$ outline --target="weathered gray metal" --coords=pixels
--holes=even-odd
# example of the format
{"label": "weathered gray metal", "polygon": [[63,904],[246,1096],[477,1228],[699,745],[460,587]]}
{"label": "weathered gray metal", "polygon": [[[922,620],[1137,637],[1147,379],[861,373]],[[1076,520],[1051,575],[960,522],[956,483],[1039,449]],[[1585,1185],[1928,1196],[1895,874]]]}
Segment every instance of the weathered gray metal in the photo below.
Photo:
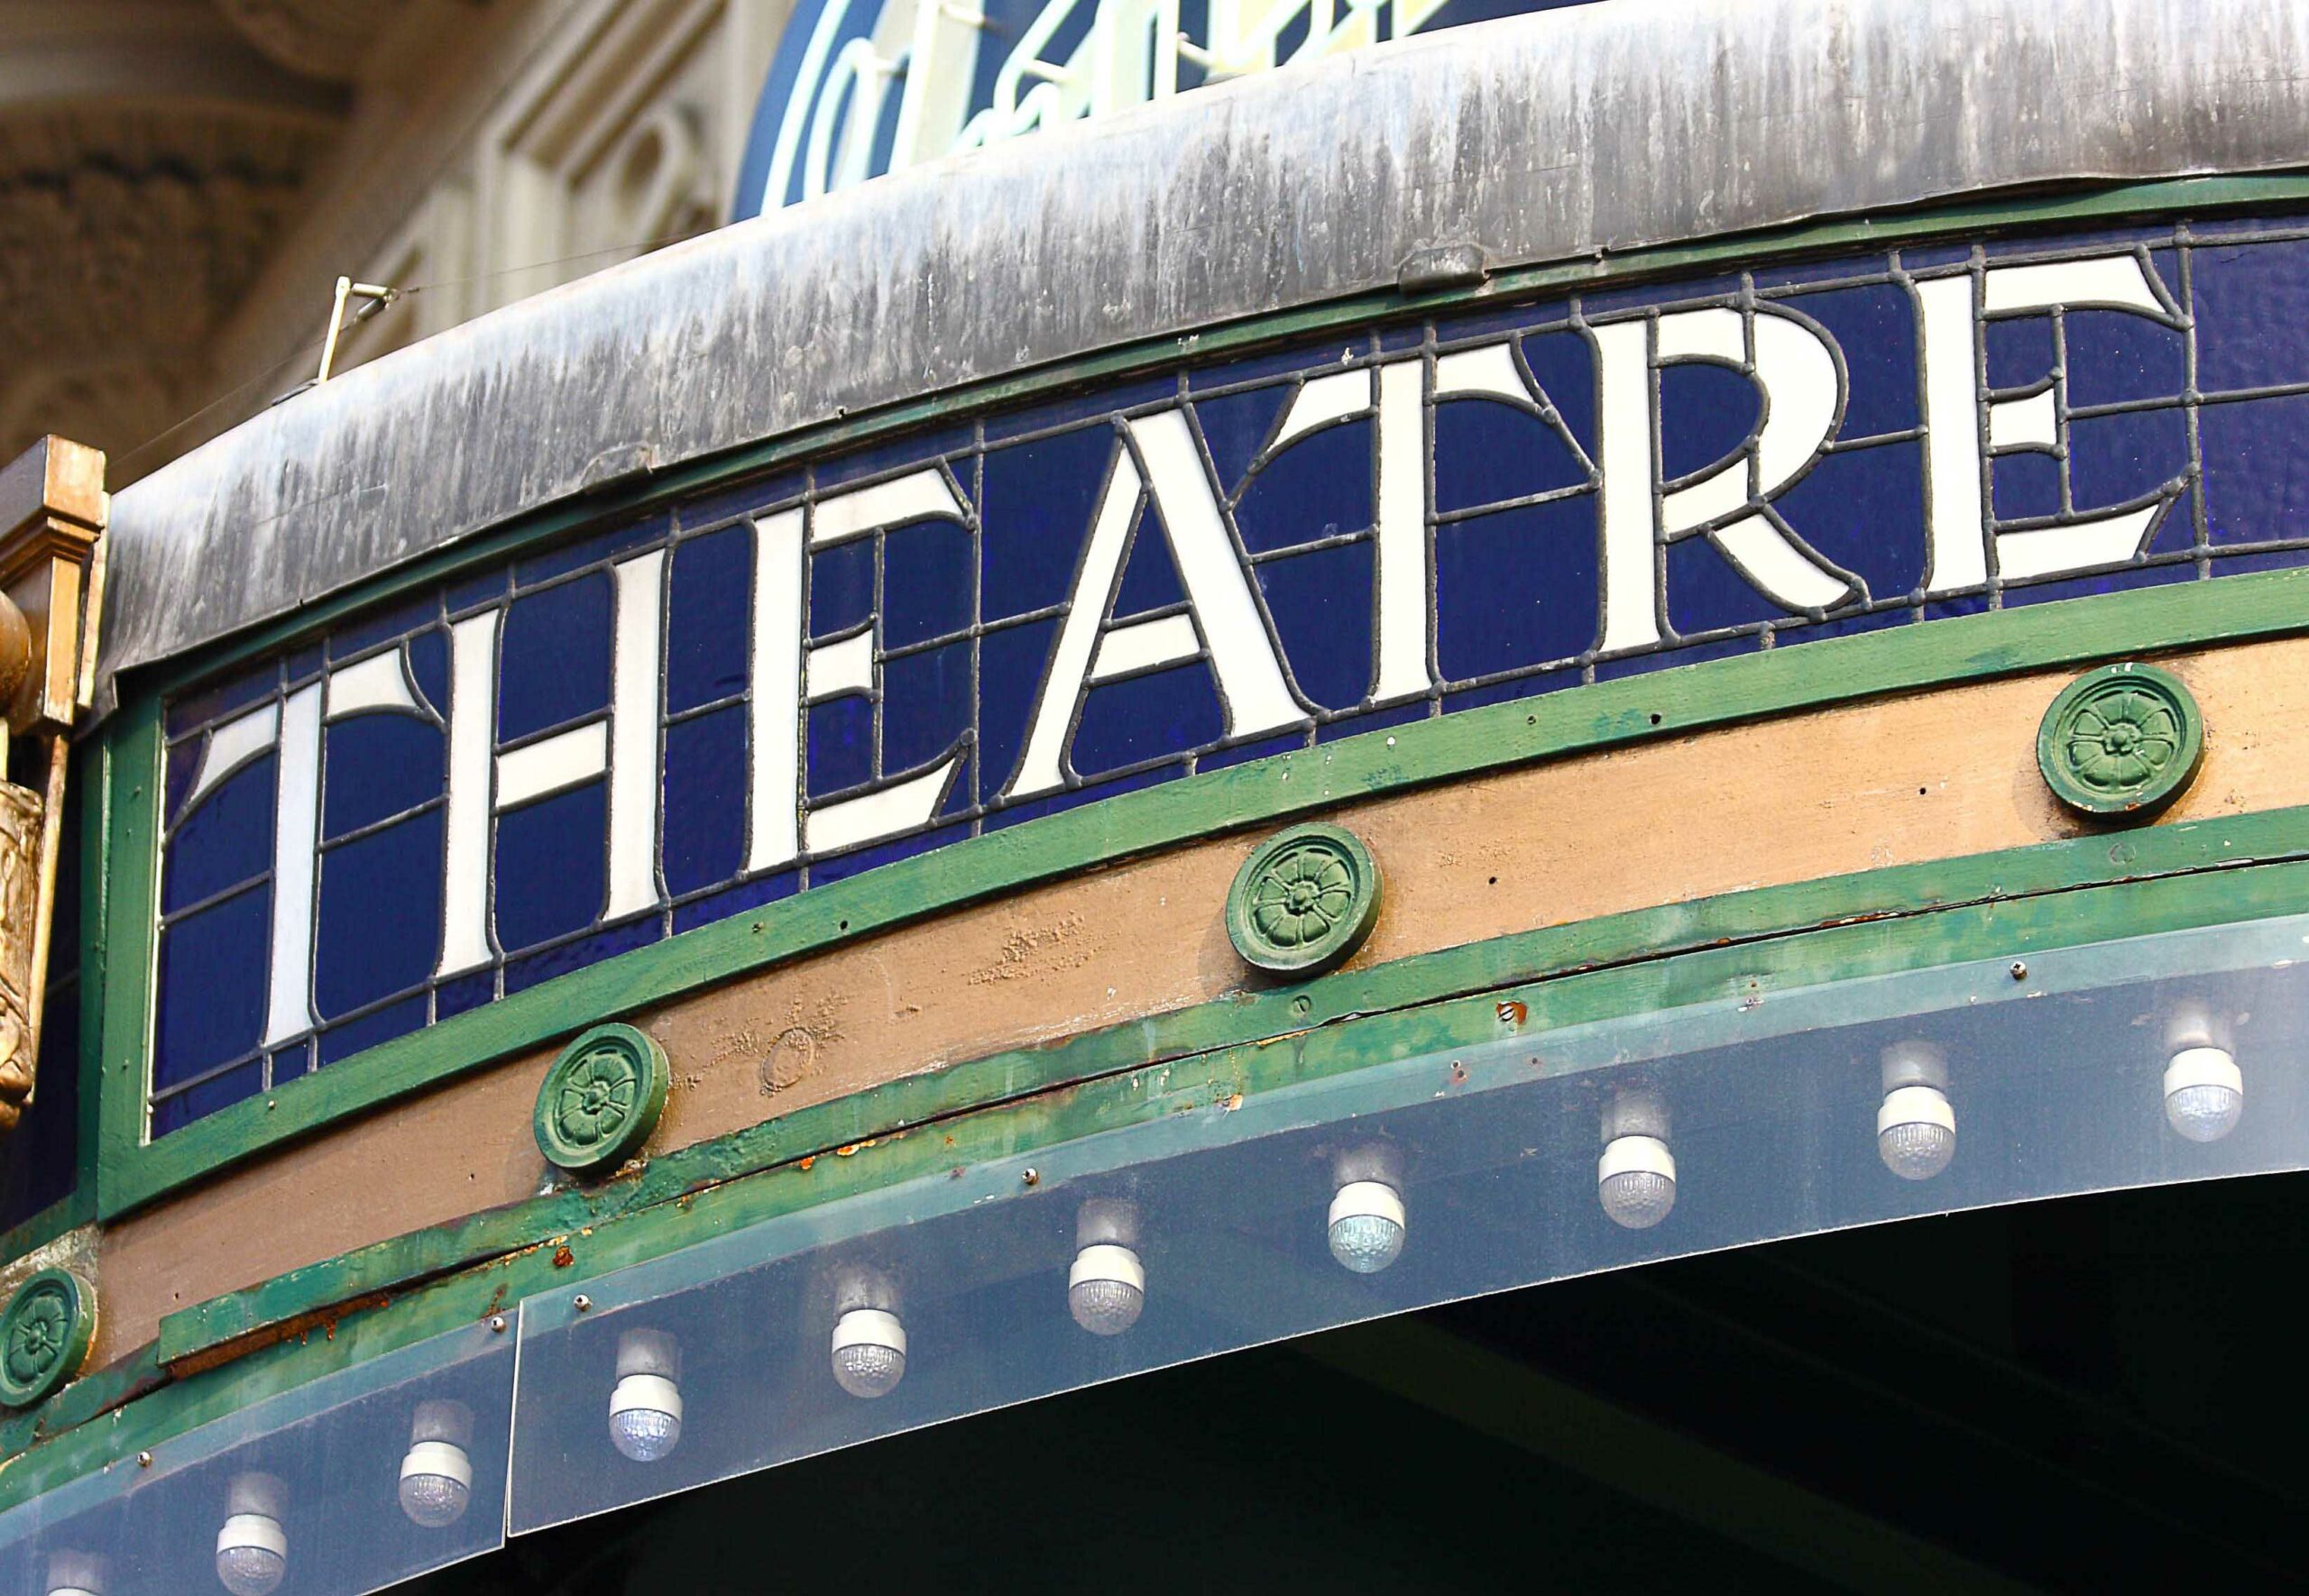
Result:
{"label": "weathered gray metal", "polygon": [[2025,185],[2309,166],[2309,9],[2290,0],[1615,0],[1460,29],[1202,91],[1135,114],[926,167],[736,226],[496,312],[281,404],[119,495],[99,707],[110,707],[115,674],[214,641],[544,503],[817,422],[1128,341],[1391,286],[1415,252],[1475,243],[1496,269]]}

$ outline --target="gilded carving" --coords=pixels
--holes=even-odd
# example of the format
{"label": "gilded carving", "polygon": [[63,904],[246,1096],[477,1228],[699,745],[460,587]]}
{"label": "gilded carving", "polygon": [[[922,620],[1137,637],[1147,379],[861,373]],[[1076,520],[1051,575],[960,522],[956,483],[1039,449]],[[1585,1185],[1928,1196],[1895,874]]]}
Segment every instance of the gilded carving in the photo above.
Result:
{"label": "gilded carving", "polygon": [[32,968],[37,934],[41,835],[40,794],[13,784],[0,783],[0,1132],[14,1126],[33,1086],[32,1040],[35,1033]]}

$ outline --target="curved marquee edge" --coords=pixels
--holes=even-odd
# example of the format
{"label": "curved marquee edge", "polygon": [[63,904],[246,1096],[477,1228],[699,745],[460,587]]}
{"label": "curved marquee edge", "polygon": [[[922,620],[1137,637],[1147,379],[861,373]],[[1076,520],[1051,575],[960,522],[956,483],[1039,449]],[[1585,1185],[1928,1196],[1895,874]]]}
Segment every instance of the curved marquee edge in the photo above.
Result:
{"label": "curved marquee edge", "polygon": [[115,673],[183,654],[514,517],[639,472],[659,471],[845,415],[1126,343],[1392,287],[1412,252],[1474,243],[1495,271],[2064,179],[2143,179],[2309,165],[2309,13],[2283,0],[1620,0],[1468,26],[1196,93],[1184,101],[931,166],[716,233],[484,316],[280,404],[117,495],[98,712],[111,708]]}

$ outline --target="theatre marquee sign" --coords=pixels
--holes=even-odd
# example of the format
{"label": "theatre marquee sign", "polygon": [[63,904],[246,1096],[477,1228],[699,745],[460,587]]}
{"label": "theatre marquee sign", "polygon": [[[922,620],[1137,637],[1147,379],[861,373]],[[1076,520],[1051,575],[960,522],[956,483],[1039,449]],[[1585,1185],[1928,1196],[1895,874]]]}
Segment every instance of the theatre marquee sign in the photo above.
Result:
{"label": "theatre marquee sign", "polygon": [[1280,353],[1182,370],[1026,410],[996,411],[707,496],[588,539],[448,580],[169,702],[152,1133],[158,1136],[281,1081],[584,965],[925,850],[1128,791],[1327,740],[1621,675],[2031,601],[2309,560],[2268,460],[2271,438],[2300,437],[2309,365],[2297,328],[2268,321],[2309,279],[2309,243],[2285,228],[2234,226],[2212,239],[2169,228],[2120,239],[1933,248],[1383,324]]}

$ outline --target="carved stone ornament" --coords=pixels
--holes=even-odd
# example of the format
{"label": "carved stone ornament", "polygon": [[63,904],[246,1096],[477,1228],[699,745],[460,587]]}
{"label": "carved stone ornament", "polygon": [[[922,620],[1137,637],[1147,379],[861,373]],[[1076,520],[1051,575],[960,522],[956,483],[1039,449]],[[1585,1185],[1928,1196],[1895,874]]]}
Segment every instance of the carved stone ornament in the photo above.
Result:
{"label": "carved stone ornament", "polygon": [[93,1288],[69,1270],[51,1268],[34,1273],[17,1289],[0,1315],[0,1406],[21,1408],[41,1401],[77,1376],[87,1359],[96,1331],[96,1300]]}
{"label": "carved stone ornament", "polygon": [[666,1053],[654,1040],[630,1025],[612,1023],[587,1031],[565,1048],[547,1073],[533,1114],[536,1141],[547,1159],[557,1167],[576,1174],[604,1173],[616,1169],[639,1151],[660,1117],[669,1091],[670,1071]]}
{"label": "carved stone ornament", "polygon": [[2203,714],[2183,682],[2153,665],[2126,662],[2098,668],[2070,683],[2053,702],[2040,724],[2037,755],[2045,780],[2061,803],[2085,815],[2147,820],[2167,807],[2187,789],[2203,761]]}
{"label": "carved stone ornament", "polygon": [[1380,876],[1369,851],[1351,833],[1334,826],[1310,823],[1286,830],[1256,848],[1238,871],[1228,897],[1227,920],[1229,937],[1241,957],[1256,968],[1274,974],[1311,976],[1333,968],[1352,955],[1367,935],[1378,912]]}

